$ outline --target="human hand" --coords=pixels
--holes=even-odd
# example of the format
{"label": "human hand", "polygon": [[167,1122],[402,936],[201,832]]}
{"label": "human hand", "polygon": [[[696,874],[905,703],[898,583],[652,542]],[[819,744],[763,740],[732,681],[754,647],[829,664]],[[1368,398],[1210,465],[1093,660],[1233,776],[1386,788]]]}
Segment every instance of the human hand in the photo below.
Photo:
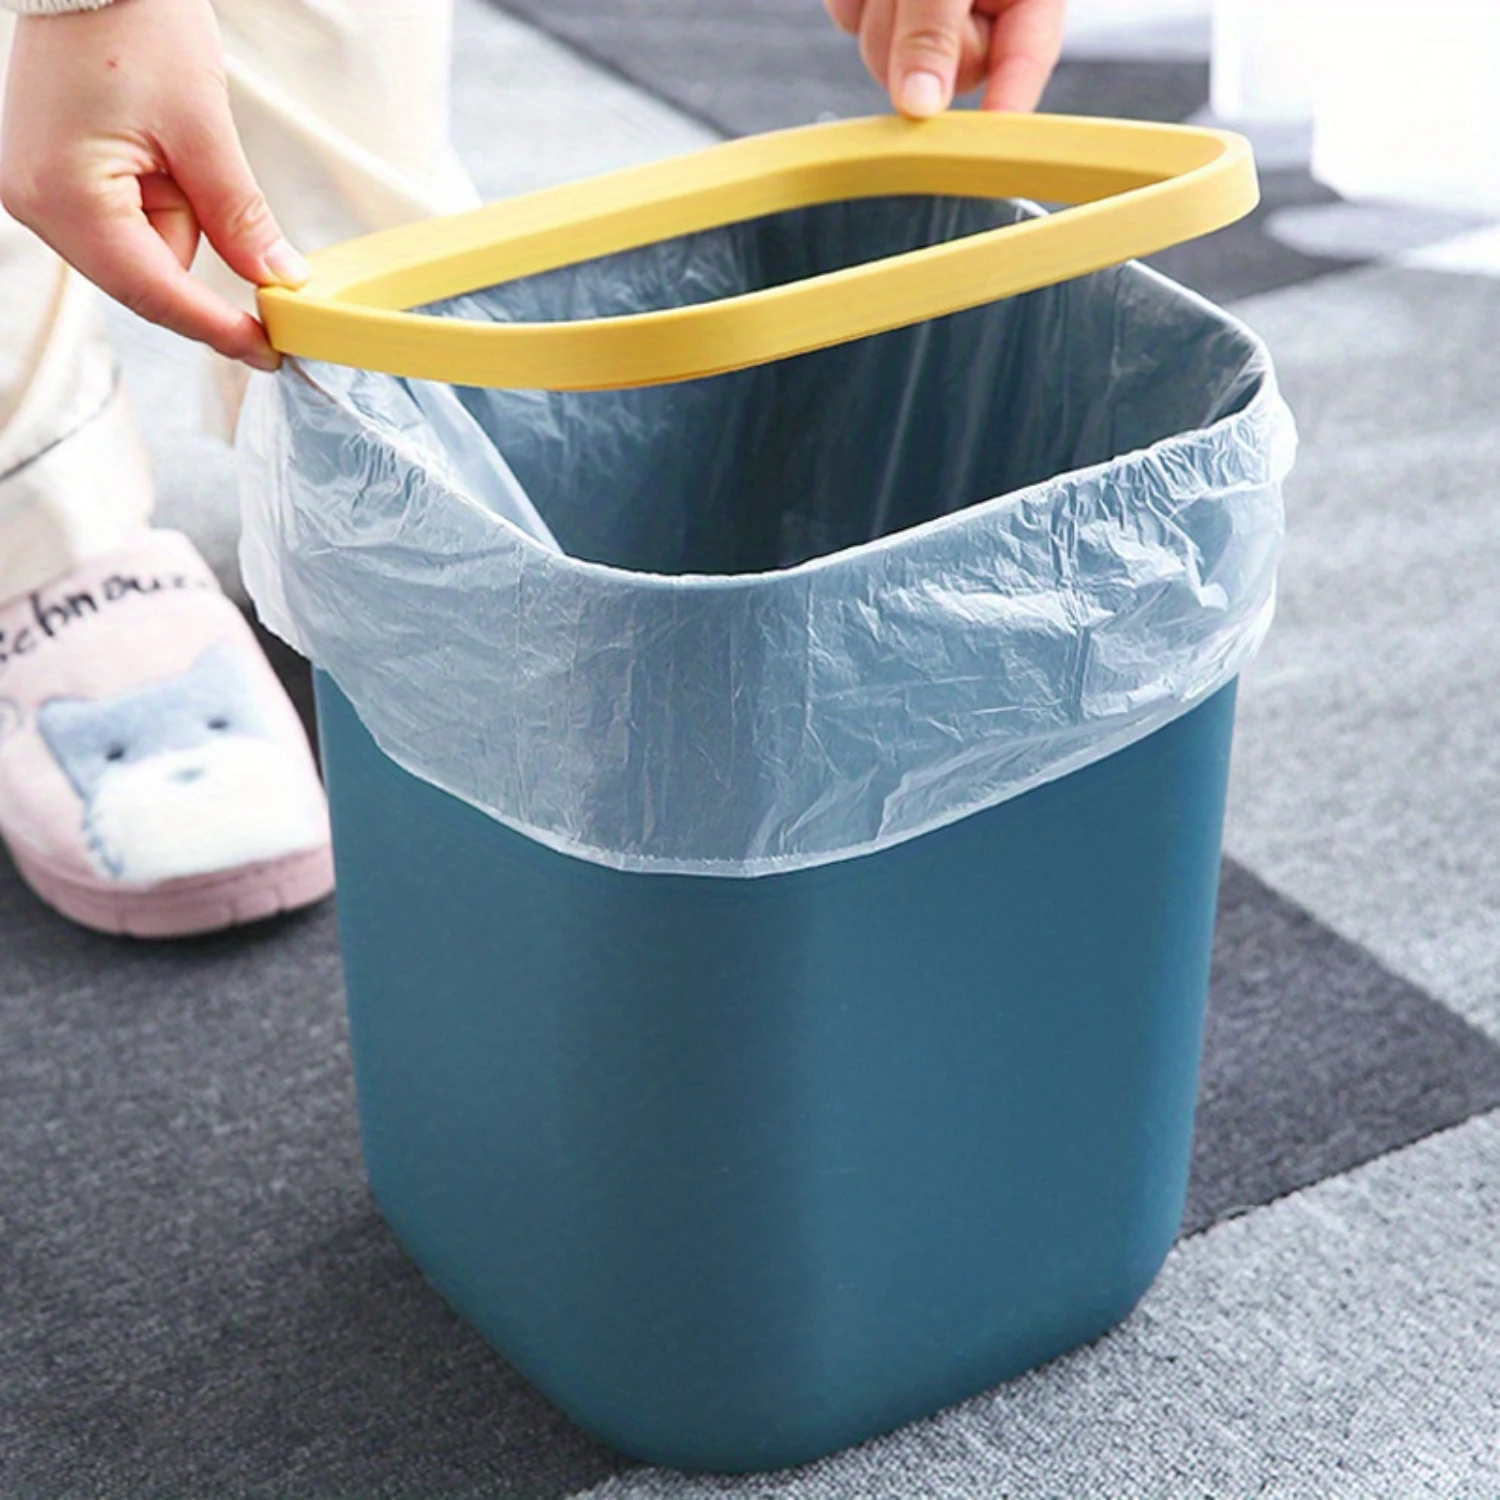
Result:
{"label": "human hand", "polygon": [[873,78],[889,90],[894,107],[910,117],[923,118],[942,113],[956,96],[984,85],[983,109],[1029,112],[1036,107],[1059,56],[1065,0],[823,0],[839,28],[859,38],[861,55]]}
{"label": "human hand", "polygon": [[21,18],[16,26],[0,140],[0,203],[91,281],[141,316],[263,370],[279,363],[260,323],[189,275],[188,270],[202,235],[236,273],[257,284],[299,285],[308,276],[304,261],[283,238],[251,174],[231,118],[220,37],[208,0],[120,0],[99,11]]}

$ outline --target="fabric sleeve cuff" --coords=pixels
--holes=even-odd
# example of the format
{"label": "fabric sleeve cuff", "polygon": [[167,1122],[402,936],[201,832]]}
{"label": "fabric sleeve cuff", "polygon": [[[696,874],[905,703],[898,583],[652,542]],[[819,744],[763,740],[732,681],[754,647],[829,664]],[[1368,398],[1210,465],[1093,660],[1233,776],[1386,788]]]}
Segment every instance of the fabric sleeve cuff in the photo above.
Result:
{"label": "fabric sleeve cuff", "polygon": [[0,10],[8,10],[21,16],[56,15],[96,10],[111,4],[114,0],[0,0]]}

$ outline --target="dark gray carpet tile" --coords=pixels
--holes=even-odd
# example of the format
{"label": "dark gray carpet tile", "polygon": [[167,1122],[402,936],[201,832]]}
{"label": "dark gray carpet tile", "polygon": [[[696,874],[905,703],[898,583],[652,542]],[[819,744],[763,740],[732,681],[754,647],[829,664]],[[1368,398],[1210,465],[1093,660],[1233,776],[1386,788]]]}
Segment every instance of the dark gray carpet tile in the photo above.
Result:
{"label": "dark gray carpet tile", "polygon": [[0,1495],[7,1500],[222,1500],[254,1496],[303,1500],[554,1499],[593,1484],[621,1466],[533,1393],[424,1284],[381,1223],[362,1183],[332,908],[230,935],[177,945],[146,945],[85,935],[42,910],[0,860]]}
{"label": "dark gray carpet tile", "polygon": [[[848,117],[889,111],[887,95],[864,71],[855,42],[836,30],[816,0],[758,0],[750,7],[737,0],[496,0],[503,8],[560,38],[574,49],[730,136],[807,124],[829,115]],[[1180,121],[1202,108],[1208,97],[1208,65],[1198,62],[1067,58],[1057,68],[1042,105],[1047,111]]]}
{"label": "dark gray carpet tile", "polygon": [[1271,347],[1304,441],[1288,487],[1289,522],[1277,620],[1245,683],[1230,803],[1229,845],[1252,869],[1387,965],[1500,1039],[1500,536],[1500,279],[1369,266],[1257,300],[1238,309]]}
{"label": "dark gray carpet tile", "polygon": [[1179,61],[1080,59],[1064,57],[1055,70],[1040,107],[1048,113],[1139,119],[1170,123],[1183,122],[1205,105],[1209,96],[1209,69],[1206,63]]}
{"label": "dark gray carpet tile", "polygon": [[1022,1377],[882,1438],[797,1470],[728,1480],[640,1467],[613,1478],[577,1500],[1253,1500],[1495,1500],[1500,1494],[1500,1288],[1494,1229],[1500,1218],[1500,1115],[1491,1113],[1178,1245],[1140,1308],[1111,1334]]}
{"label": "dark gray carpet tile", "polygon": [[1230,859],[1224,862],[1192,1177],[1183,1230],[1188,1233],[1351,1168],[1500,1104],[1500,1047],[1454,1012],[1386,969],[1368,953],[1329,930]]}
{"label": "dark gray carpet tile", "polygon": [[1260,171],[1261,204],[1250,216],[1218,232],[1172,248],[1149,258],[1150,264],[1218,304],[1279,289],[1360,264],[1357,260],[1304,253],[1267,232],[1268,221],[1283,210],[1340,202],[1336,194],[1314,182],[1303,167]]}
{"label": "dark gray carpet tile", "polygon": [[502,8],[553,34],[590,59],[613,70],[728,136],[810,123],[826,113],[844,116],[878,113],[888,107],[883,91],[866,76],[853,41],[836,30],[817,0],[637,0],[498,0]]}
{"label": "dark gray carpet tile", "polygon": [[[362,1186],[332,909],[185,945],[145,945],[91,937],[52,917],[0,866],[0,1494],[8,1500],[69,1500],[73,1497],[295,1497],[299,1500],[426,1500],[427,1496],[558,1500],[624,1467],[536,1395],[442,1304],[400,1254]],[[1194,1173],[1188,1231],[1363,1161],[1500,1100],[1500,1049],[1231,863],[1225,871]],[[280,664],[300,684],[304,669],[287,653]]]}
{"label": "dark gray carpet tile", "polygon": [[[825,116],[879,113],[889,108],[885,95],[865,74],[852,40],[840,34],[812,0],[758,0],[753,9],[731,0],[497,0],[498,4],[729,136],[806,124]],[[1274,290],[1356,262],[1299,252],[1264,232],[1267,218],[1284,209],[1338,201],[1335,195],[1315,184],[1303,167],[1263,171],[1263,204],[1254,215],[1229,229],[1153,258],[1152,264],[1213,300],[1224,301]],[[1200,62],[1140,59],[1063,59],[1042,102],[1046,111],[1179,122],[1202,111],[1209,96],[1208,65]]]}

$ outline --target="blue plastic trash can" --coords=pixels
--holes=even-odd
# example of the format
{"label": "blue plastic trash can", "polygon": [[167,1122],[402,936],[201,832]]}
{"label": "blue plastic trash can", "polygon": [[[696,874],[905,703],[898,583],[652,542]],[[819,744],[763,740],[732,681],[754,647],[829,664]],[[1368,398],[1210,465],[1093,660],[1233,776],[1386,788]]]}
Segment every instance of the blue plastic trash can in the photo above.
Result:
{"label": "blue plastic trash can", "polygon": [[319,722],[331,801],[359,1111],[371,1188],[400,1241],[441,1292],[533,1383],[599,1439],[641,1459],[682,1468],[741,1471],[800,1463],[936,1410],[1100,1335],[1126,1315],[1148,1287],[1175,1237],[1185,1197],[1234,705],[1232,687],[1129,749],[976,816],[864,859],[753,881],[621,873],[550,851],[403,771],[378,750],[337,687],[318,681]]}
{"label": "blue plastic trash can", "polygon": [[[246,576],[269,624],[312,656],[333,825],[359,1115],[372,1188],[398,1238],[434,1284],[535,1386],[598,1438],[642,1460],[738,1472],[800,1463],[936,1410],[1100,1335],[1136,1305],[1174,1241],[1186,1187],[1237,677],[1269,620],[1290,432],[1264,350],[1240,324],[1147,270],[1130,265],[923,325],[750,370],[670,387],[585,393],[429,388],[367,371],[297,363],[256,392],[247,415]],[[974,200],[886,198],[793,211],[456,299],[441,310],[475,320],[587,318],[745,291],[1015,221],[1028,209]]]}

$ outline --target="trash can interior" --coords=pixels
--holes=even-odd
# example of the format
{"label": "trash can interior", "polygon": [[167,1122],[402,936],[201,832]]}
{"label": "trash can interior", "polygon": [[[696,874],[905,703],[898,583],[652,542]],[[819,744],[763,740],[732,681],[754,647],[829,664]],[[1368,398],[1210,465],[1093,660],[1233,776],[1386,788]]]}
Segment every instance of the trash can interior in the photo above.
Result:
{"label": "trash can interior", "polygon": [[[762,573],[838,551],[1213,424],[1246,405],[1264,378],[1242,329],[1190,296],[1129,265],[924,324],[753,369],[675,385],[597,392],[460,389],[460,398],[506,459],[565,553],[648,574]],[[925,197],[861,200],[787,212],[526,279],[440,304],[440,311],[474,321],[542,321],[616,316],[749,292],[1019,221],[1034,211],[1016,203]]]}

